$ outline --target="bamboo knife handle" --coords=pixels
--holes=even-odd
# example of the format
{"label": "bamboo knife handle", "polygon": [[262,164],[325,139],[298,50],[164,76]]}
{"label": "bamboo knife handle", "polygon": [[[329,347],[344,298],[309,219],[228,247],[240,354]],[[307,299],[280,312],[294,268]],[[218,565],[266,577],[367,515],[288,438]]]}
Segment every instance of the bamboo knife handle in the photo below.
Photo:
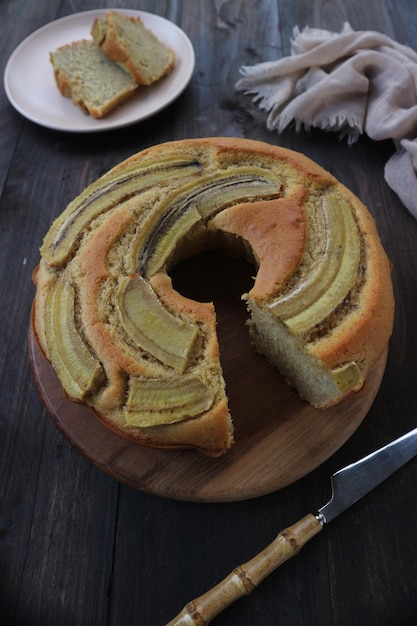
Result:
{"label": "bamboo knife handle", "polygon": [[322,530],[323,526],[314,515],[309,514],[293,525],[281,531],[275,539],[260,553],[244,564],[237,567],[223,580],[204,594],[188,603],[178,615],[165,626],[204,626],[210,623],[213,618],[235,601],[245,595],[249,595],[267,576],[288,559],[296,555],[307,542]]}

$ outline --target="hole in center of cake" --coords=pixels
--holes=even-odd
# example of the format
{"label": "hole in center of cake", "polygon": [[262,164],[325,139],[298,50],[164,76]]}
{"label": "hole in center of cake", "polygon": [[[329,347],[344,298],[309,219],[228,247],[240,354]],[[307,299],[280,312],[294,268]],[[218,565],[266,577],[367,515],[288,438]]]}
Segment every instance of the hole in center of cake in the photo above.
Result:
{"label": "hole in center of cake", "polygon": [[243,318],[246,318],[246,308],[244,303],[241,299],[242,294],[250,290],[253,285],[253,276],[256,271],[253,265],[243,258],[233,258],[220,250],[212,250],[199,253],[178,263],[170,272],[174,288],[188,298],[202,302],[214,302],[218,316],[222,316],[231,307],[231,303],[243,311]]}
{"label": "hole in center of cake", "polygon": [[251,342],[246,323],[248,316],[245,303],[240,297],[249,290],[253,284],[253,276],[256,270],[253,265],[243,258],[237,257],[231,257],[219,250],[202,252],[181,261],[171,270],[170,275],[175,289],[185,297],[202,302],[213,302],[216,311],[217,329],[221,360],[224,373],[227,382],[228,373],[236,362],[246,358],[251,352]]}
{"label": "hole in center of cake", "polygon": [[[169,272],[175,290],[188,298],[203,302],[213,302],[215,307],[220,356],[226,387],[230,411],[233,416],[236,435],[240,436],[241,425],[245,424],[246,431],[250,426],[255,432],[259,427],[259,421],[267,422],[275,420],[281,387],[287,387],[277,376],[277,371],[268,363],[266,359],[254,351],[246,322],[249,317],[242,295],[250,290],[253,285],[256,269],[253,264],[241,257],[231,257],[220,250],[202,252],[181,261]],[[252,411],[254,405],[258,407],[260,415],[255,419],[245,414]]]}

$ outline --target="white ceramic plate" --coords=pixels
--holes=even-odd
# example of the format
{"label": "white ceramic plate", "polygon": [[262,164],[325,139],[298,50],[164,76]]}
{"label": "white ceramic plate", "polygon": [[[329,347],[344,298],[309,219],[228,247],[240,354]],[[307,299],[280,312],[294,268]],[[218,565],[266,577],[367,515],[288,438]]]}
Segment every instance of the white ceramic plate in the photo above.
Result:
{"label": "white ceramic plate", "polygon": [[84,38],[91,38],[90,31],[94,18],[103,16],[110,9],[103,9],[74,14],[60,19],[42,27],[27,38],[15,49],[6,66],[4,77],[5,90],[10,102],[16,110],[28,119],[45,127],[70,132],[99,132],[129,125],[149,117],[166,107],[181,94],[191,79],[195,63],[194,49],[189,39],[181,29],[171,22],[159,16],[140,11],[117,9],[118,12],[140,17],[144,23],[161,41],[175,52],[176,62],[174,70],[166,77],[151,87],[139,87],[134,95],[117,109],[101,120],[96,120],[85,114],[74,105],[71,100],[62,96],[57,88],[49,58],[49,53],[62,45]]}

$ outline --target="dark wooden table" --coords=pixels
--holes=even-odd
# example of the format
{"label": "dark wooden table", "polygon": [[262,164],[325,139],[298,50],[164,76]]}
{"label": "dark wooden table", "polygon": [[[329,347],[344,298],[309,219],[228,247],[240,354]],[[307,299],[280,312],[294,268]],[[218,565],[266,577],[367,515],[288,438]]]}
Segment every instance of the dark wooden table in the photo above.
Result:
{"label": "dark wooden table", "polygon": [[[384,181],[382,168],[394,149],[391,140],[377,143],[363,137],[351,147],[331,133],[286,131],[282,136],[266,131],[264,114],[234,89],[240,66],[289,55],[292,27],[311,25],[339,31],[346,20],[356,29],[375,29],[417,50],[417,10],[415,0],[297,0],[179,1],[145,0],[128,2],[128,8],[148,11],[168,18],[186,31],[196,50],[196,66],[192,81],[177,101],[154,117],[125,129],[93,134],[73,134],[47,129],[30,122],[13,109],[2,89],[0,121],[0,340],[0,571],[2,623],[29,626],[65,626],[134,625],[163,626],[189,601],[223,578],[236,565],[249,559],[273,539],[279,530],[322,505],[329,495],[328,475],[417,425],[417,223]],[[385,248],[392,259],[396,301],[396,318],[385,375],[379,392],[365,420],[350,439],[321,466],[293,484],[259,498],[229,503],[205,503],[176,501],[136,490],[102,472],[70,445],[50,419],[40,399],[29,366],[27,336],[34,289],[30,276],[39,259],[38,249],[51,221],[84,186],[122,159],[147,146],[167,140],[212,135],[230,135],[259,139],[302,151],[333,173],[367,204],[376,219]],[[218,625],[395,626],[417,624],[417,459],[336,520],[298,555],[269,577],[253,594],[235,604],[216,619]],[[15,47],[32,32],[57,18],[98,7],[94,1],[1,0],[0,35],[2,70]],[[110,1],[100,3],[100,7],[123,5]]]}

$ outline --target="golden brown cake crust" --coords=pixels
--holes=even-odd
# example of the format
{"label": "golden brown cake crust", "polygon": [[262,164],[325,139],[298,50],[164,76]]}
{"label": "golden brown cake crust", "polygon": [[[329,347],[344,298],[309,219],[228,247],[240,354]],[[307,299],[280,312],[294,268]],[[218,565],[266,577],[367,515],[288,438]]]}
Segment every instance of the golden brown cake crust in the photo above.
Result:
{"label": "golden brown cake crust", "polygon": [[[330,174],[306,157],[286,149],[251,140],[228,138],[203,138],[171,142],[149,148],[117,165],[60,216],[46,237],[41,250],[42,258],[34,277],[37,288],[34,306],[34,322],[39,344],[51,361],[50,342],[56,339],[58,330],[51,333],[48,309],[48,296],[56,282],[63,281],[75,286],[76,318],[82,338],[104,369],[106,384],[90,391],[84,399],[104,424],[120,435],[146,445],[164,448],[193,447],[213,457],[223,453],[233,444],[233,428],[222,377],[213,304],[191,301],[173,289],[169,271],[177,257],[195,253],[207,245],[224,245],[249,250],[258,265],[256,280],[246,297],[259,332],[264,317],[274,332],[283,325],[271,314],[271,306],[301,273],[312,247],[315,215],[322,198],[341,198],[354,222],[361,250],[355,285],[338,309],[337,320],[321,325],[320,334],[304,333],[296,341],[313,364],[317,363],[331,382],[333,369],[351,363],[360,369],[360,377],[355,385],[345,387],[329,398],[328,405],[337,401],[361,387],[370,368],[386,348],[392,329],[394,305],[390,263],[381,245],[374,221],[365,206]],[[136,276],[147,283],[160,305],[171,314],[199,332],[181,374],[164,362],[164,356],[144,354],[145,348],[134,346],[117,313],[123,276]],[[127,423],[123,412],[130,378],[144,379],[179,380],[191,372],[214,394],[211,406],[197,415],[171,423],[145,427]],[[249,187],[259,185],[260,196],[228,203],[220,210],[200,220],[183,235],[161,266],[147,265],[132,270],[130,256],[135,245],[140,259],[160,227],[161,217],[192,190],[206,194],[210,202],[211,186],[206,193],[207,181],[222,188],[223,180],[230,180],[239,187],[246,176],[250,178]],[[111,188],[111,183],[141,168],[158,177],[158,167],[162,167],[161,182],[139,192],[129,192],[108,209],[101,209],[101,198],[96,203],[100,210],[76,235],[70,251],[65,258],[59,256],[68,224],[73,224],[72,214],[85,204],[94,206],[96,190]],[[165,171],[173,168],[173,181],[165,180]],[[269,358],[265,345],[259,348]],[[193,204],[188,212],[193,215]]]}
{"label": "golden brown cake crust", "polygon": [[[249,295],[261,301],[269,299],[283,282],[297,269],[304,246],[305,240],[305,226],[301,203],[305,193],[304,187],[300,185],[295,191],[294,196],[279,199],[274,202],[267,201],[234,206],[221,212],[211,222],[211,227],[242,237],[250,246],[259,266],[254,285],[251,289]],[[257,220],[252,219],[255,211],[257,215]]]}

